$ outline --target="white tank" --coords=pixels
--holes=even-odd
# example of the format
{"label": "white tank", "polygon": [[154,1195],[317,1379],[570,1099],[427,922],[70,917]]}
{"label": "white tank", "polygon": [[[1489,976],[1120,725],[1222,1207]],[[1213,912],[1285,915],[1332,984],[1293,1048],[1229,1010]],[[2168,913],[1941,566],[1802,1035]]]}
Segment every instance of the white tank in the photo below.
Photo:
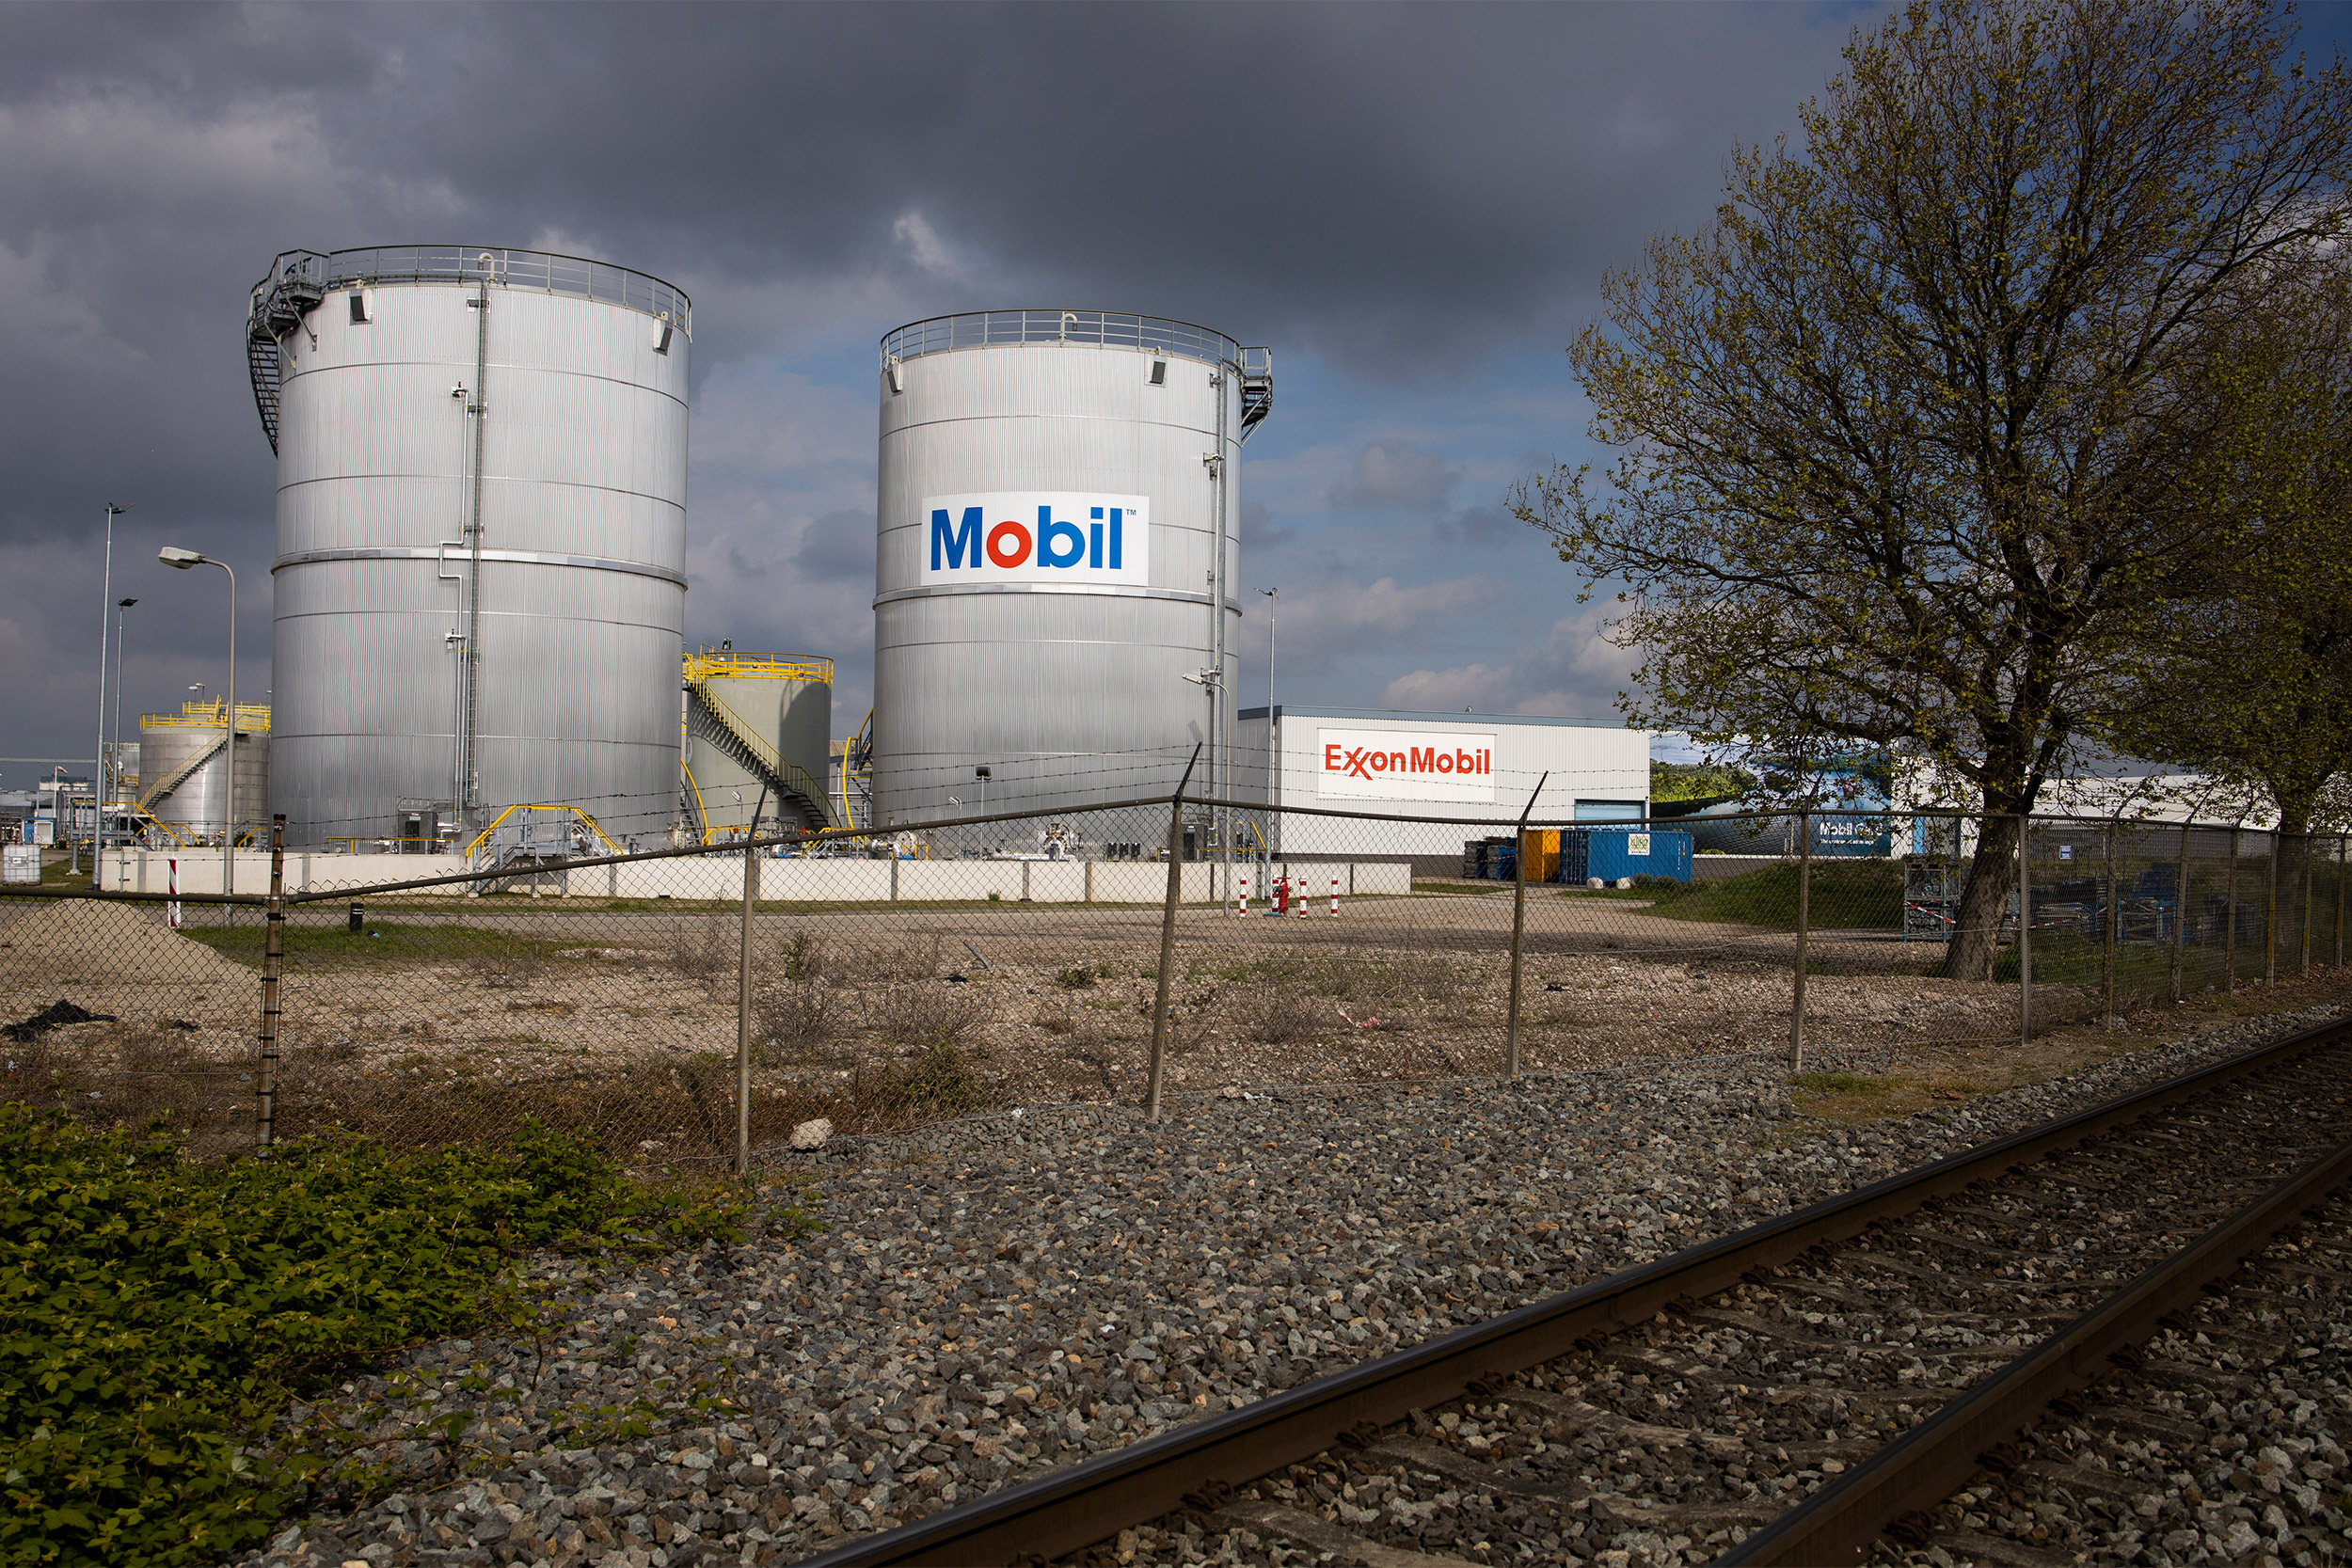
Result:
{"label": "white tank", "polygon": [[[224,753],[225,702],[186,702],[179,714],[145,714],[140,719],[142,774],[133,797],[142,816],[167,825],[167,835],[180,842],[219,843],[228,806],[230,759]],[[235,801],[237,835],[267,842],[271,709],[268,705],[240,704],[235,713]]]}
{"label": "white tank", "polygon": [[288,816],[290,842],[394,835],[420,812],[477,830],[512,805],[568,805],[592,815],[615,837],[666,830],[675,816],[679,780],[678,672],[683,619],[690,304],[660,279],[602,263],[520,250],[409,246],[280,256],[254,293],[247,337],[257,402],[278,456],[270,805]]}
{"label": "white tank", "polygon": [[1230,718],[1229,626],[1241,610],[1235,584],[1238,455],[1244,439],[1271,407],[1270,355],[1202,327],[1152,317],[1062,309],[959,314],[893,331],[882,343],[873,778],[876,816],[884,825],[1026,805],[1063,805],[1167,792],[1199,743],[1205,758],[1194,789],[1222,780]]}

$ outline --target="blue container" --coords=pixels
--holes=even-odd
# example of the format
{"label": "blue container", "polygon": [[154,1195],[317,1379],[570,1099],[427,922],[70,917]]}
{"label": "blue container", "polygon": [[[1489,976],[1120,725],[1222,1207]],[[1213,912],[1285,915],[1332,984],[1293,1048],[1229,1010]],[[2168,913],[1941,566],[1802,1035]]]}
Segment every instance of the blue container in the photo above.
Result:
{"label": "blue container", "polygon": [[1645,875],[1689,882],[1692,878],[1692,836],[1687,832],[1632,828],[1593,828],[1563,830],[1558,880],[1576,886],[1597,877],[1607,882]]}

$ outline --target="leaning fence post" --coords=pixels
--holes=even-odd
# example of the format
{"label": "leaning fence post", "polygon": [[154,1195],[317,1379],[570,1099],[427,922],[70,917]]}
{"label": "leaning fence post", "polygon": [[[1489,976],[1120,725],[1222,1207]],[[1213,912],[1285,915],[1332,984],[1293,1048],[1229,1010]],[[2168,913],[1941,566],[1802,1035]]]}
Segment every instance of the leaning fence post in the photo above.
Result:
{"label": "leaning fence post", "polygon": [[738,1031],[736,1072],[738,1111],[734,1167],[738,1178],[748,1178],[751,1139],[752,1039],[752,942],[754,908],[758,895],[759,868],[755,838],[748,838],[745,843],[739,960]]}
{"label": "leaning fence post", "polygon": [[266,911],[258,1067],[256,1077],[257,1115],[255,1141],[257,1148],[267,1148],[274,1140],[275,1077],[278,1055],[278,1031],[280,1013],[280,971],[282,953],[282,894],[284,814],[274,815],[271,832],[271,872]]}
{"label": "leaning fence post", "polygon": [[1803,1070],[1809,942],[1809,891],[1811,853],[1810,811],[1800,811],[1797,821],[1798,863],[1794,965],[1790,1037],[1790,1071]]}
{"label": "leaning fence post", "polygon": [[[1518,824],[1515,862],[1515,891],[1514,920],[1510,950],[1509,995],[1506,1028],[1506,1078],[1517,1079],[1520,1073],[1520,1019],[1522,982],[1522,945],[1525,903],[1526,867],[1529,850],[1527,822],[1549,774],[1546,769],[1530,797]],[[1334,880],[1333,915],[1339,911]]]}
{"label": "leaning fence post", "polygon": [[2105,874],[2106,917],[2102,922],[2102,980],[2103,999],[2102,1028],[2113,1028],[2116,1016],[2116,958],[2121,899],[2117,861],[2117,828],[2111,820],[2106,835]]}
{"label": "leaning fence post", "polygon": [[2032,983],[2031,947],[2030,818],[2029,814],[2020,813],[2019,816],[2017,927],[2020,981],[2019,1014],[2021,1045],[2029,1045],[2032,1028]]}
{"label": "leaning fence post", "polygon": [[1183,810],[1184,791],[1202,748],[1199,744],[1171,799],[1168,850],[1168,867],[1157,971],[1148,1085],[1147,1120],[1155,1122],[1161,1118],[1166,1033],[1177,908],[1181,897]]}
{"label": "leaning fence post", "polygon": [[2186,819],[2182,823],[2176,870],[2176,881],[2169,960],[2169,989],[2171,1001],[2177,1006],[2183,999],[2185,927],[2189,911],[2188,849],[2191,828]]}

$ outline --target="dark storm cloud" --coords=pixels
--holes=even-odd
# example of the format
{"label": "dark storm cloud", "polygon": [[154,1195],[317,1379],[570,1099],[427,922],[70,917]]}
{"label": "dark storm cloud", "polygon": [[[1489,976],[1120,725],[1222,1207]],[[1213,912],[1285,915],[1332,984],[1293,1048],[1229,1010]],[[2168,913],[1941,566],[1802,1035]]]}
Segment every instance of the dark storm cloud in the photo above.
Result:
{"label": "dark storm cloud", "polygon": [[[670,277],[695,293],[695,536],[719,532],[703,501],[744,496],[701,403],[728,367],[857,349],[900,320],[988,305],[1096,305],[1196,319],[1371,386],[1444,388],[1497,356],[1557,344],[1588,309],[1599,271],[1710,208],[1729,145],[1775,132],[1832,69],[1851,15],[1783,7],[225,6],[16,6],[0,11],[0,644],[24,659],[95,638],[97,510],[106,499],[136,499],[119,553],[141,573],[167,541],[224,554],[244,573],[246,686],[265,684],[273,467],[250,402],[240,339],[246,290],[280,248],[412,241],[524,245],[587,252]],[[787,544],[731,543],[745,562],[785,562],[836,591],[797,624],[845,627],[857,569],[826,513],[860,504],[844,462],[870,476],[870,436],[791,464],[812,499],[772,524]],[[216,612],[179,580],[142,626],[162,682],[217,641]],[[81,678],[69,663],[8,699],[7,727],[65,736]],[[698,584],[697,601],[732,603],[726,586]]]}

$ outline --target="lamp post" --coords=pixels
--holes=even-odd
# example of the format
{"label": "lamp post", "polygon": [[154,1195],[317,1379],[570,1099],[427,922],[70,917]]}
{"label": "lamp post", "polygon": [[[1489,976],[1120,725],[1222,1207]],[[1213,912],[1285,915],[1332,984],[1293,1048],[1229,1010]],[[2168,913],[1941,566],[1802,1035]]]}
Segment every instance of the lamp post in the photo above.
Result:
{"label": "lamp post", "polygon": [[[107,686],[106,666],[107,617],[112,613],[111,574],[111,535],[114,517],[132,508],[127,504],[107,503],[104,509],[104,552],[102,578],[102,613],[96,734],[93,782],[94,805],[103,805],[97,798],[103,795]],[[93,876],[98,875],[98,859],[103,844],[103,816],[93,813]],[[75,864],[78,870],[78,839]]]}
{"label": "lamp post", "polygon": [[198,564],[215,564],[228,574],[230,584],[230,641],[224,750],[227,781],[224,806],[224,895],[233,895],[236,705],[234,699],[234,665],[236,651],[236,585],[232,567],[200,553],[168,546],[159,552],[159,561],[178,570],[187,570]]}
{"label": "lamp post", "polygon": [[123,681],[123,658],[126,617],[121,613],[139,602],[135,597],[126,597],[116,602],[116,655],[112,723],[113,737],[111,751],[114,793],[119,799],[122,791],[121,777],[120,699]]}

